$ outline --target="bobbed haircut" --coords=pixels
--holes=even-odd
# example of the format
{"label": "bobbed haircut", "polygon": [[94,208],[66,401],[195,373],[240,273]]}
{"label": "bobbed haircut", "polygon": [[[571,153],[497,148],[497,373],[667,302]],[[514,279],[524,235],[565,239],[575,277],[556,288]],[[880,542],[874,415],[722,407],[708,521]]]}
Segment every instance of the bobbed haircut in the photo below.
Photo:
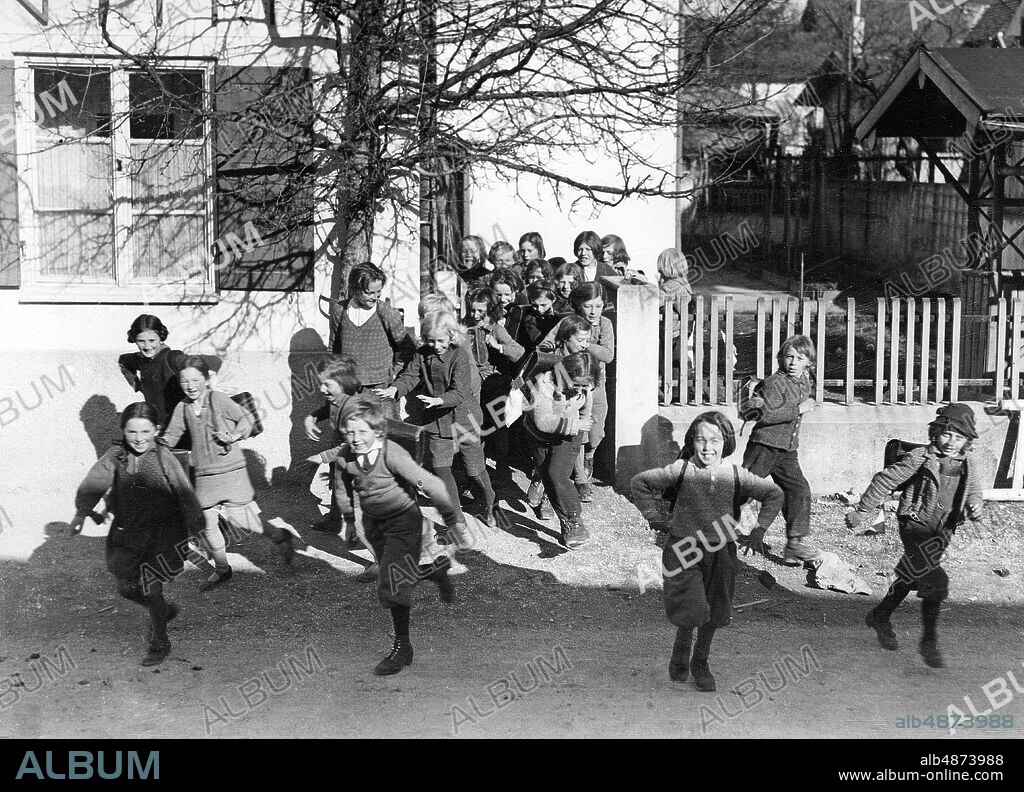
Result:
{"label": "bobbed haircut", "polygon": [[588,320],[581,316],[574,314],[563,317],[559,323],[556,331],[555,340],[555,344],[563,344],[574,335],[578,333],[584,333],[589,337],[591,333],[591,326]]}
{"label": "bobbed haircut", "polygon": [[784,356],[791,350],[804,355],[808,358],[810,368],[816,364],[816,351],[813,343],[809,337],[805,335],[793,335],[786,339],[782,344],[777,355],[777,361],[780,365]]}
{"label": "bobbed haircut", "polygon": [[371,262],[363,262],[355,265],[349,273],[348,282],[348,292],[350,297],[356,291],[366,291],[371,283],[376,281],[380,281],[382,286],[387,284],[387,277],[383,270]]}
{"label": "bobbed haircut", "polygon": [[191,368],[198,370],[206,380],[210,380],[210,368],[208,362],[201,356],[192,355],[185,358],[179,370],[179,374],[186,369]]}
{"label": "bobbed haircut", "polygon": [[371,430],[386,436],[387,419],[382,404],[366,397],[358,397],[355,401],[352,409],[346,419],[346,425],[354,420],[364,420]]}
{"label": "bobbed haircut", "polygon": [[465,340],[465,331],[451,311],[437,310],[428,313],[421,318],[421,326],[420,331],[421,337],[424,341],[428,335],[438,332],[448,332],[453,345],[461,345]]}
{"label": "bobbed haircut", "polygon": [[521,248],[525,243],[529,243],[534,247],[535,247],[540,257],[545,259],[546,255],[546,252],[543,240],[541,235],[539,232],[531,231],[522,235],[519,240],[519,247]]}
{"label": "bobbed haircut", "polygon": [[550,280],[553,275],[553,269],[550,263],[546,260],[541,258],[532,259],[525,264],[523,272],[526,280],[535,272],[539,270],[544,280]]}
{"label": "bobbed haircut", "polygon": [[569,296],[569,301],[574,311],[578,313],[582,313],[582,308],[585,303],[597,298],[601,299],[603,303],[607,303],[605,291],[602,285],[595,281],[588,281],[583,283],[572,291]]}
{"label": "bobbed haircut", "polygon": [[564,277],[569,276],[573,278],[573,289],[584,283],[584,274],[581,268],[575,263],[563,263],[556,267],[553,274],[553,278],[556,283],[562,280]]}
{"label": "bobbed haircut", "polygon": [[556,382],[562,380],[561,386],[569,388],[575,387],[574,379],[585,379],[591,387],[598,387],[600,383],[600,368],[596,359],[587,351],[582,351],[564,357],[555,369]]}
{"label": "bobbed haircut", "polygon": [[126,426],[128,421],[134,419],[146,419],[156,427],[158,424],[157,410],[154,406],[146,402],[136,402],[127,406],[122,413],[120,419],[120,424],[122,431]]}
{"label": "bobbed haircut", "polygon": [[612,250],[612,262],[620,264],[626,264],[631,261],[623,241],[618,235],[607,235],[601,239],[602,248],[611,246]]}
{"label": "bobbed haircut", "polygon": [[449,297],[442,293],[438,292],[426,295],[421,299],[417,309],[420,320],[429,313],[440,311],[444,311],[455,314],[455,308]]}
{"label": "bobbed haircut", "polygon": [[489,284],[492,290],[496,288],[497,285],[501,284],[509,286],[514,295],[522,291],[524,287],[523,281],[515,271],[509,268],[504,267],[500,267],[493,272],[489,279]]}
{"label": "bobbed haircut", "polygon": [[336,382],[346,394],[350,395],[360,392],[362,385],[356,373],[356,362],[350,354],[328,355],[316,362],[316,370],[322,378]]}
{"label": "bobbed haircut", "polygon": [[169,334],[168,329],[156,315],[142,314],[137,317],[132,323],[127,333],[127,339],[129,343],[135,343],[137,336],[143,332],[148,331],[156,332],[161,342],[165,341]]}
{"label": "bobbed haircut", "polygon": [[723,459],[731,455],[736,449],[735,430],[732,423],[727,416],[718,411],[708,411],[697,416],[691,423],[686,432],[681,453],[681,458],[690,459],[694,454],[694,442],[699,424],[706,423],[716,427],[721,433],[724,440],[722,454]]}
{"label": "bobbed haircut", "polygon": [[493,290],[488,286],[479,286],[471,289],[467,293],[465,299],[465,306],[467,315],[471,312],[473,303],[482,303],[486,305],[486,312],[490,317],[500,310],[497,298]]}
{"label": "bobbed haircut", "polygon": [[666,280],[679,279],[687,278],[689,267],[689,263],[685,255],[679,250],[675,248],[670,248],[662,251],[659,255],[657,261],[657,270]]}
{"label": "bobbed haircut", "polygon": [[573,252],[575,255],[582,243],[591,249],[596,260],[600,262],[603,258],[603,246],[600,237],[594,232],[589,230],[578,234],[573,243]]}
{"label": "bobbed haircut", "polygon": [[[460,245],[460,251],[467,248],[473,251],[477,264],[483,263],[488,257],[488,249],[486,243],[480,236],[474,235],[469,235],[462,238]],[[460,258],[457,263],[457,268],[461,270],[466,270]]]}
{"label": "bobbed haircut", "polygon": [[496,266],[498,265],[498,256],[504,253],[512,253],[514,261],[518,256],[518,251],[508,242],[504,240],[497,240],[491,247],[488,253],[487,258],[490,262]]}
{"label": "bobbed haircut", "polygon": [[528,301],[532,301],[543,295],[547,295],[552,302],[557,298],[556,290],[554,285],[550,280],[543,279],[535,282],[528,285],[525,290]]}

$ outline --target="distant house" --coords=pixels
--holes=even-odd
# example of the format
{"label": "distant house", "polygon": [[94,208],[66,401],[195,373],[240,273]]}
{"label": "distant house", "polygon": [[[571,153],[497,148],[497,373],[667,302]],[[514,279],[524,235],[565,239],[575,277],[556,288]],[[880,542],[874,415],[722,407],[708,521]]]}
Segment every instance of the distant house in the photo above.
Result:
{"label": "distant house", "polygon": [[964,46],[983,47],[987,46],[1000,47],[1020,47],[1024,38],[1022,14],[1024,3],[1007,0],[992,0],[983,10],[964,39]]}

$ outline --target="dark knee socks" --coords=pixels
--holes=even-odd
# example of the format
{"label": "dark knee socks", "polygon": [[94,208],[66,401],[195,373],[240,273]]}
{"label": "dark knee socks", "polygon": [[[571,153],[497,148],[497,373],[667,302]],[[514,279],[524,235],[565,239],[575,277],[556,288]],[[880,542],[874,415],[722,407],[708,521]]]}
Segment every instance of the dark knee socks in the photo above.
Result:
{"label": "dark knee socks", "polygon": [[394,606],[390,608],[396,639],[409,639],[410,614],[410,607],[406,606]]}
{"label": "dark knee socks", "polygon": [[155,583],[150,586],[149,590],[144,596],[144,603],[148,609],[152,625],[152,644],[158,644],[168,642],[167,630],[168,612],[168,604],[162,593],[162,584]]}
{"label": "dark knee socks", "polygon": [[493,507],[495,499],[495,494],[486,470],[478,475],[470,477],[469,482],[469,487],[474,497],[478,503],[483,503],[486,508]]}
{"label": "dark knee socks", "polygon": [[462,512],[459,495],[459,489],[454,477],[451,466],[446,466],[442,467],[436,467],[434,470],[435,475],[442,480],[453,506],[461,514]]}
{"label": "dark knee socks", "polygon": [[912,590],[910,584],[898,578],[891,586],[886,595],[875,609],[876,618],[880,621],[888,621],[893,611],[899,606]]}
{"label": "dark knee socks", "polygon": [[937,599],[924,599],[922,602],[922,615],[923,631],[922,638],[926,640],[933,640],[937,637],[936,632],[938,619],[942,601]]}
{"label": "dark knee socks", "polygon": [[673,659],[685,664],[689,662],[693,637],[693,628],[687,627],[678,627],[673,647]]}
{"label": "dark knee socks", "polygon": [[716,629],[712,624],[705,624],[697,629],[696,638],[693,653],[693,660],[706,662],[709,656],[710,648]]}

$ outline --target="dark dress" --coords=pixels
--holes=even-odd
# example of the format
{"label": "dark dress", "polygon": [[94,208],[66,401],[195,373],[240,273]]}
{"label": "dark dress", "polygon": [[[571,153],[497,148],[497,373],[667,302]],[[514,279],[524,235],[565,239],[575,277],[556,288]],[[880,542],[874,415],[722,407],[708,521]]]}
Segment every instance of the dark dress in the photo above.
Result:
{"label": "dark dress", "polygon": [[[128,383],[135,391],[143,394],[144,400],[157,410],[159,425],[165,428],[176,406],[184,397],[179,384],[179,373],[187,356],[184,352],[164,346],[153,358],[147,358],[139,352],[122,354],[118,359],[119,368]],[[222,364],[221,358],[215,356],[201,355],[212,371],[219,372]]]}
{"label": "dark dress", "polygon": [[186,554],[189,530],[199,531],[205,524],[199,503],[180,466],[167,448],[156,445],[139,456],[116,444],[95,463],[79,487],[76,496],[76,510],[81,514],[90,511],[107,492],[107,509],[115,515],[106,542],[107,569],[119,579],[137,581],[145,565],[149,566],[154,575],[173,576],[181,571]]}

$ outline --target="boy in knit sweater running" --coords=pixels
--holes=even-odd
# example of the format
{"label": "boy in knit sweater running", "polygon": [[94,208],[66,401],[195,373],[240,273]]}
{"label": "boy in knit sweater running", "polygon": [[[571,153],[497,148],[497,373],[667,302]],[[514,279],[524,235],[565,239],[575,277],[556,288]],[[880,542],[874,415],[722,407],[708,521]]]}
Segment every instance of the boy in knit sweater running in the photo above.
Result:
{"label": "boy in knit sweater running", "polygon": [[922,601],[923,632],[918,649],[927,665],[937,668],[945,667],[937,642],[937,623],[942,601],[948,596],[949,579],[940,562],[953,534],[965,516],[975,520],[982,514],[983,500],[980,478],[975,467],[965,456],[971,442],[977,438],[974,413],[967,404],[951,404],[939,408],[937,416],[929,425],[929,444],[909,451],[902,458],[875,475],[856,508],[847,514],[847,523],[854,529],[871,516],[892,491],[904,486],[897,513],[900,537],[904,551],[895,568],[895,580],[884,598],[866,617],[866,624],[874,629],[883,648],[893,651],[899,647],[897,639],[889,617],[911,591],[916,590]]}
{"label": "boy in knit sweater running", "polygon": [[345,423],[347,442],[335,449],[311,458],[312,462],[335,461],[338,473],[346,486],[337,490],[345,523],[354,521],[354,502],[344,494],[349,487],[359,495],[364,533],[379,564],[378,595],[381,605],[391,612],[395,634],[392,650],[374,669],[376,675],[394,675],[413,661],[413,649],[409,634],[412,592],[419,579],[430,579],[438,586],[441,600],[448,603],[454,600],[454,588],[448,576],[448,564],[420,567],[422,515],[415,496],[417,491],[423,491],[444,516],[446,524],[456,535],[466,535],[466,528],[461,514],[453,505],[443,482],[417,464],[403,447],[385,437],[386,418],[381,404],[360,397]]}

